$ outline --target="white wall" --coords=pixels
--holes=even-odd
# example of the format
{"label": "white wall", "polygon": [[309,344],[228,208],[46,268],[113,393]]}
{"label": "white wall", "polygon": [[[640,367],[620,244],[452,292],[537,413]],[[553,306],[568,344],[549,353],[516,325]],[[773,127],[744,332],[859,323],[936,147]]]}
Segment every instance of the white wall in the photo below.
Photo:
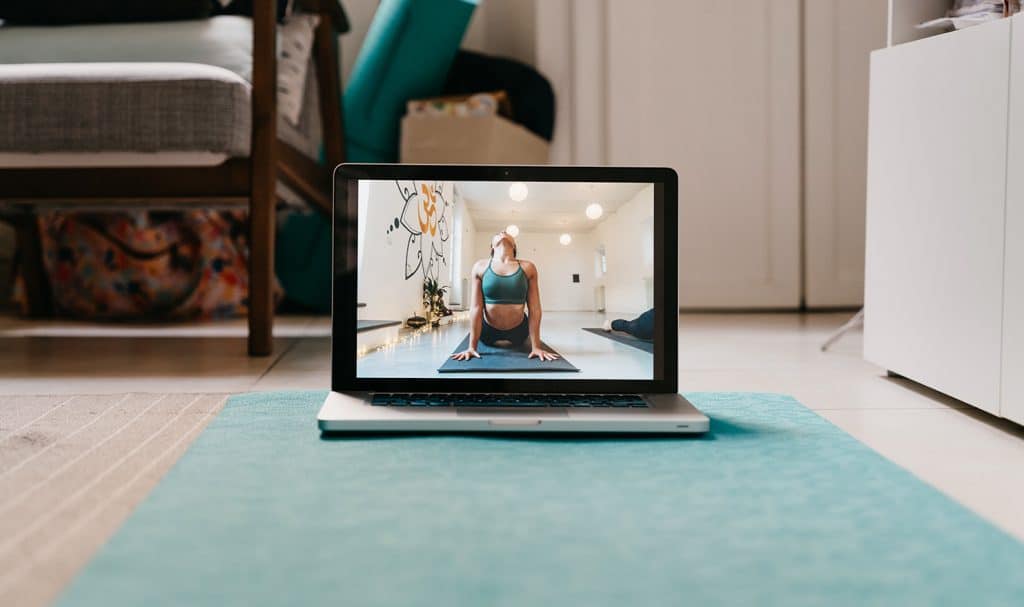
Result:
{"label": "white wall", "polygon": [[863,302],[868,104],[869,52],[885,46],[888,7],[886,0],[873,0],[851,3],[844,0],[816,0],[804,4],[805,34],[803,63],[804,67],[804,296],[807,307],[857,306]]}
{"label": "white wall", "polygon": [[492,54],[517,60],[530,65],[534,65],[536,49],[535,35],[536,15],[535,0],[481,0],[471,21],[463,43],[464,48],[488,54]]}
{"label": "white wall", "polygon": [[[463,308],[468,308],[471,303],[471,290],[472,284],[471,275],[473,264],[480,256],[476,248],[476,227],[472,217],[469,213],[461,196],[456,188],[454,197],[455,207],[455,254],[452,261],[453,271],[452,288],[449,294],[448,302],[458,302]],[[463,293],[463,285],[467,287]]]}
{"label": "white wall", "polygon": [[[359,222],[358,301],[368,304],[360,312],[360,319],[403,320],[422,311],[422,284],[428,274],[446,285],[451,277],[451,253],[454,207],[453,187],[450,182],[439,184],[442,194],[437,199],[437,231],[433,234],[414,235],[406,226],[419,233],[419,220],[416,207],[423,201],[422,182],[401,182],[401,187],[408,189],[416,188],[417,193],[407,205],[397,183],[393,181],[361,181],[359,185]],[[397,219],[400,226],[394,227]]]}
{"label": "white wall", "polygon": [[617,317],[632,318],[648,309],[650,304],[647,298],[645,279],[652,279],[654,271],[653,229],[653,186],[647,186],[615,211],[607,215],[596,227],[591,236],[593,251],[603,245],[607,260],[607,273],[595,282],[605,287],[605,306],[608,314]]}
{"label": "white wall", "polygon": [[[595,309],[594,296],[595,279],[593,270],[594,246],[590,234],[572,234],[573,239],[570,245],[564,246],[559,243],[560,232],[524,232],[517,237],[518,256],[535,264],[538,270],[542,310],[547,311],[589,311]],[[491,232],[479,232],[476,237],[476,260],[488,257]],[[572,283],[572,276],[575,272],[580,275],[581,283]]]}
{"label": "white wall", "polygon": [[348,0],[343,4],[350,24],[350,31],[340,37],[340,54],[343,82],[347,83],[352,67],[364,40],[371,21],[378,5],[378,0]]}
{"label": "white wall", "polygon": [[536,5],[537,66],[551,77],[556,90],[557,120],[550,161],[554,164],[669,166],[679,171],[679,305],[694,308],[798,308],[801,294],[800,242],[801,162],[800,70],[801,0],[765,0],[758,2],[710,2],[703,0],[635,0],[629,1],[547,0]]}

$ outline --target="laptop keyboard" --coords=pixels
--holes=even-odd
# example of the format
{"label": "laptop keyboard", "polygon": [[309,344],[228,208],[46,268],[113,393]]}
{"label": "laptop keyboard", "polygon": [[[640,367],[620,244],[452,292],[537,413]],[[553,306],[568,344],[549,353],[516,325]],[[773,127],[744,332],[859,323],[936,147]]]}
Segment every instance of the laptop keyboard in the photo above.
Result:
{"label": "laptop keyboard", "polygon": [[649,408],[648,404],[638,395],[604,394],[443,394],[428,393],[375,393],[370,404],[377,406],[410,407],[515,407],[553,408]]}

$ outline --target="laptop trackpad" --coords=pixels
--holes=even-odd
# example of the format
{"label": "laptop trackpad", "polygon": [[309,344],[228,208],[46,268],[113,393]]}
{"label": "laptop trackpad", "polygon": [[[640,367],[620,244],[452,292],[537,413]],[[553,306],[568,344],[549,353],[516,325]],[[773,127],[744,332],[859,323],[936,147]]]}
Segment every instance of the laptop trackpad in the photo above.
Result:
{"label": "laptop trackpad", "polygon": [[567,417],[567,412],[563,409],[559,409],[539,410],[535,408],[492,407],[457,407],[457,415],[461,417],[512,418],[516,418],[525,417],[535,419],[560,418]]}

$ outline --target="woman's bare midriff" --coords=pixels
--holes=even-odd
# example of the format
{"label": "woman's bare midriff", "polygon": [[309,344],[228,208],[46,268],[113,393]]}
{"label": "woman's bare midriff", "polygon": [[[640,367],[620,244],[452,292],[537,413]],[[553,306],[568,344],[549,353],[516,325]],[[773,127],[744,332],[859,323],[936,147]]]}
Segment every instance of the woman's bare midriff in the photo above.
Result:
{"label": "woman's bare midriff", "polygon": [[514,328],[521,324],[525,315],[525,304],[501,304],[493,303],[484,305],[484,318],[489,326],[502,330],[506,330]]}

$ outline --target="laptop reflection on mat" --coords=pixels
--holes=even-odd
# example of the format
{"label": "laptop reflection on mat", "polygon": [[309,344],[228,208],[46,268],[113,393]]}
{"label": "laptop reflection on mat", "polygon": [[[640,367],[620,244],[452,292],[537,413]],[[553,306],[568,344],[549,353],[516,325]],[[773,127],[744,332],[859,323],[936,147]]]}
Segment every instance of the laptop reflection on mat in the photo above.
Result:
{"label": "laptop reflection on mat", "polygon": [[[678,393],[677,218],[677,177],[671,169],[622,168],[388,165],[352,164],[335,170],[332,388],[317,419],[323,432],[470,432],[699,433],[708,430],[708,419]],[[647,344],[634,344],[585,329],[639,315],[654,328]],[[367,328],[367,318],[408,318],[411,310],[414,317],[404,324]]]}

